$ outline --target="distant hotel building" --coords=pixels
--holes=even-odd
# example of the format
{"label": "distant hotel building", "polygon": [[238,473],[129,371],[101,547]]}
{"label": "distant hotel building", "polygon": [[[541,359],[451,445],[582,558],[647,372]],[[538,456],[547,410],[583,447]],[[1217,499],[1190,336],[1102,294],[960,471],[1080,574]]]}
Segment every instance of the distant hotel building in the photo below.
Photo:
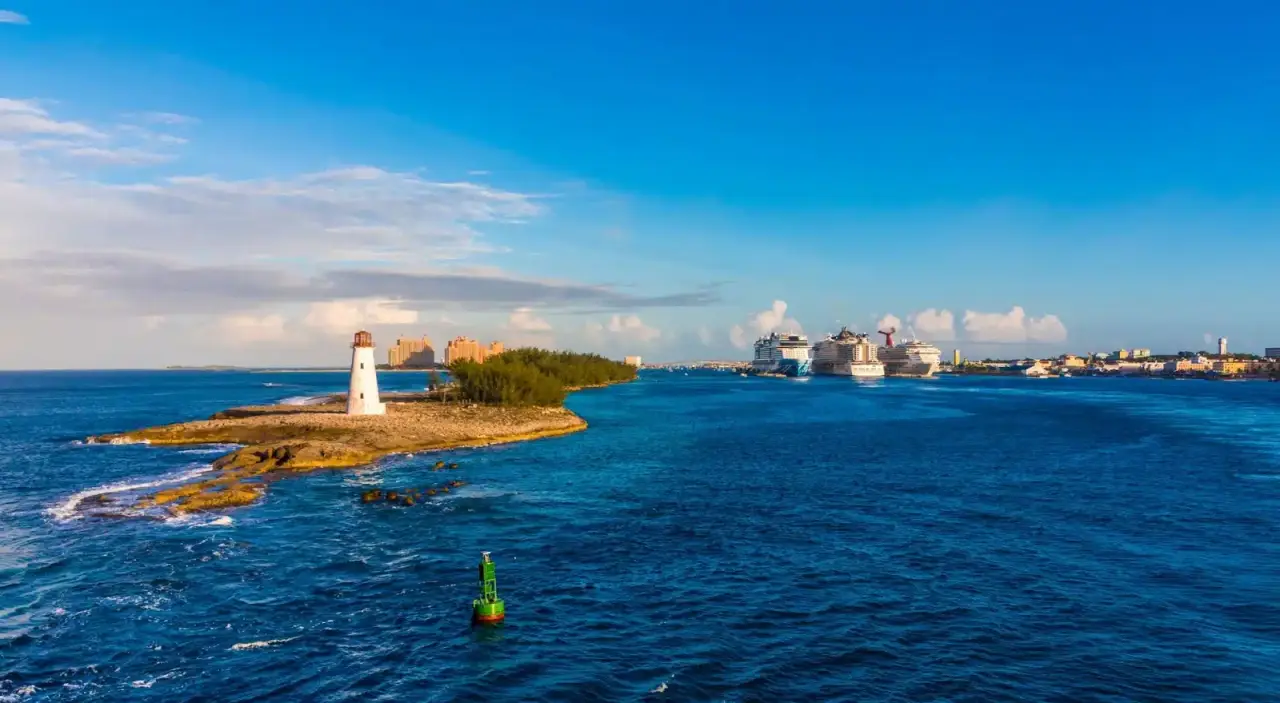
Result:
{"label": "distant hotel building", "polygon": [[1280,347],[1269,347],[1264,349],[1264,357],[1271,359],[1280,359]]}
{"label": "distant hotel building", "polygon": [[448,342],[446,349],[446,363],[452,364],[456,361],[466,360],[483,364],[486,359],[503,353],[504,347],[501,342],[495,341],[486,347],[475,340],[467,337],[460,336]]}
{"label": "distant hotel building", "polygon": [[388,351],[388,364],[394,368],[428,368],[435,365],[435,353],[429,338],[425,336],[420,339],[409,339],[401,336]]}
{"label": "distant hotel building", "polygon": [[1226,356],[1228,352],[1228,341],[1226,337],[1220,337],[1218,340],[1218,356]]}
{"label": "distant hotel building", "polygon": [[638,368],[642,367],[642,360],[640,356],[626,356],[624,359],[624,363]]}

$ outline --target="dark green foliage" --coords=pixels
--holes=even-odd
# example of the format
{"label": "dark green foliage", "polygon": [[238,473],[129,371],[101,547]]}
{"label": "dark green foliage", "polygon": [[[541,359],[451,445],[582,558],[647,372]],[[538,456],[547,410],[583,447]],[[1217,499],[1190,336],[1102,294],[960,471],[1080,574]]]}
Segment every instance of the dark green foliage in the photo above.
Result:
{"label": "dark green foliage", "polygon": [[526,348],[507,351],[480,364],[464,361],[451,364],[449,368],[461,398],[474,402],[509,405],[559,406],[563,404],[567,388],[627,381],[635,378],[636,368],[595,355]]}
{"label": "dark green foliage", "polygon": [[442,381],[440,374],[436,370],[431,370],[428,374],[428,390],[434,391],[441,387]]}

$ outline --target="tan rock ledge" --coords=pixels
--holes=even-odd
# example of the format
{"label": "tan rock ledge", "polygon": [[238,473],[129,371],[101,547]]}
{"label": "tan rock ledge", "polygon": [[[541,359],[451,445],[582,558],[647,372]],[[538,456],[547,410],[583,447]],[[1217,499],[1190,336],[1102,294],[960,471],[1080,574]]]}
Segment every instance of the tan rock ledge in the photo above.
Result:
{"label": "tan rock ledge", "polygon": [[139,500],[135,508],[162,506],[174,513],[210,510],[251,504],[260,498],[270,481],[283,476],[317,469],[361,466],[389,454],[429,451],[507,443],[561,435],[587,429],[586,421],[565,408],[468,405],[387,397],[387,414],[378,416],[347,416],[339,395],[322,404],[239,407],[215,414],[213,418],[91,437],[87,441],[95,443],[148,443],[154,445],[237,444],[245,446],[215,460],[213,478],[156,492]]}

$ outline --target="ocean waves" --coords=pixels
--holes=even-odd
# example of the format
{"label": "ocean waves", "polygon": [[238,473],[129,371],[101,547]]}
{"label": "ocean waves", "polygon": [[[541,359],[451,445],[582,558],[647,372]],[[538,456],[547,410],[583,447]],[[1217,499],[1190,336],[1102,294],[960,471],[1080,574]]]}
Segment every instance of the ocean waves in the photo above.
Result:
{"label": "ocean waves", "polygon": [[[397,458],[364,469],[314,473],[277,483],[261,505],[160,523],[83,519],[96,494],[124,498],[207,473],[199,457],[166,447],[69,447],[34,424],[23,428],[24,457],[36,441],[57,449],[57,487],[34,483],[11,464],[0,480],[0,652],[0,700],[181,700],[216,694],[219,699],[493,701],[648,700],[1070,701],[1155,700],[1171,703],[1268,700],[1280,686],[1277,672],[1280,487],[1262,434],[1276,399],[1267,384],[1150,383],[1081,379],[1065,384],[968,378],[867,387],[819,382],[799,384],[664,374],[651,382],[572,397],[592,430],[552,441]],[[448,458],[467,487],[412,507],[360,503],[363,491],[433,484],[432,463]],[[500,628],[470,629],[476,559],[490,550],[509,618]],[[193,373],[182,376],[193,399],[227,376]]]}

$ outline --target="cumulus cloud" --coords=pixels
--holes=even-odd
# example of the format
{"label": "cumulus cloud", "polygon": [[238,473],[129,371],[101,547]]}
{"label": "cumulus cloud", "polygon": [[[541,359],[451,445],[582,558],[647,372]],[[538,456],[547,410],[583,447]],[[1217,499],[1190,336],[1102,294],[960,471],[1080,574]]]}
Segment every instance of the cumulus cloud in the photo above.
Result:
{"label": "cumulus cloud", "polygon": [[0,24],[29,25],[29,20],[26,16],[10,10],[0,10]]}
{"label": "cumulus cloud", "polygon": [[926,341],[950,341],[955,339],[954,315],[951,311],[929,308],[912,314],[909,318],[911,330]]}
{"label": "cumulus cloud", "polygon": [[902,330],[903,326],[901,320],[896,316],[890,313],[885,315],[878,320],[876,324],[876,331]]}
{"label": "cumulus cloud", "polygon": [[399,307],[399,301],[375,300],[338,300],[311,303],[303,322],[307,326],[331,335],[349,335],[363,328],[385,325],[407,325],[416,323],[420,317],[418,311]]}
{"label": "cumulus cloud", "polygon": [[617,340],[622,340],[630,342],[649,343],[655,340],[661,336],[661,331],[644,323],[636,314],[626,315],[615,314],[611,316],[606,323],[592,322],[587,324],[587,330],[588,334],[598,339],[602,337]]}
{"label": "cumulus cloud", "polygon": [[973,342],[988,343],[1055,343],[1065,341],[1067,337],[1066,327],[1056,315],[1049,314],[1039,318],[1029,317],[1020,306],[1015,306],[1007,313],[988,313],[966,310],[963,320],[966,339]]}
{"label": "cumulus cloud", "polygon": [[552,326],[544,319],[535,315],[532,309],[527,307],[523,307],[515,310],[509,315],[507,325],[509,329],[525,332],[551,332]]}
{"label": "cumulus cloud", "polygon": [[787,317],[788,304],[781,300],[774,300],[770,308],[750,315],[745,324],[735,324],[730,328],[729,335],[731,343],[738,348],[746,348],[749,344],[748,331],[757,335],[764,335],[774,331],[803,333],[802,327],[795,319]]}
{"label": "cumulus cloud", "polygon": [[286,338],[284,317],[277,314],[257,316],[250,314],[225,315],[217,320],[218,341],[237,346],[281,341]]}

